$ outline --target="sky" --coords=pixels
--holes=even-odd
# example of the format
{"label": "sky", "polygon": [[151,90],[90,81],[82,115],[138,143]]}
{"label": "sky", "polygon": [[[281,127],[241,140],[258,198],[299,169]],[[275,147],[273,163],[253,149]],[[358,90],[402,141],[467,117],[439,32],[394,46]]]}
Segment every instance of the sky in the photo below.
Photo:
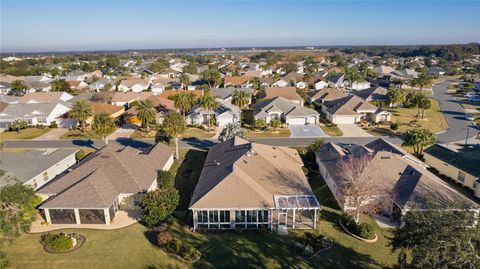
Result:
{"label": "sky", "polygon": [[0,48],[1,52],[27,52],[100,50],[225,47],[298,46],[363,45],[397,45],[442,44],[480,42],[480,0],[458,1],[371,0],[301,1],[266,0],[184,1],[128,1],[96,1],[92,0],[74,1],[64,0],[48,1],[0,0]]}

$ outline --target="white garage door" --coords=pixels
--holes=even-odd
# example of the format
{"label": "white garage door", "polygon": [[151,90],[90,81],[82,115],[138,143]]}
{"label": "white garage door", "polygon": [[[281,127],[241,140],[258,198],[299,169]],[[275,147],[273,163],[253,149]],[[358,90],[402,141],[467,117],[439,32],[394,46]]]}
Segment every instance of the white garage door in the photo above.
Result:
{"label": "white garage door", "polygon": [[287,118],[287,123],[291,125],[304,125],[306,122],[306,118],[304,117],[300,117],[302,118]]}
{"label": "white garage door", "polygon": [[308,123],[311,124],[316,124],[317,122],[316,117],[312,116],[308,118]]}
{"label": "white garage door", "polygon": [[334,116],[334,118],[333,123],[338,124],[354,124],[355,122],[355,116],[344,116],[342,117],[338,116]]}

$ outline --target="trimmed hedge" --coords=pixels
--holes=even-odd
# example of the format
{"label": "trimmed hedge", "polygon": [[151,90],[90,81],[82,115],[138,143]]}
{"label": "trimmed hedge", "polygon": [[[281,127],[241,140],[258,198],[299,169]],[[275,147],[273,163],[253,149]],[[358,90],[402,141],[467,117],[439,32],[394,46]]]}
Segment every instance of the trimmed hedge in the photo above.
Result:
{"label": "trimmed hedge", "polygon": [[341,218],[341,221],[345,228],[346,228],[352,233],[362,238],[370,240],[375,238],[375,234],[374,229],[371,224],[365,223],[359,223],[361,224],[356,223],[352,215],[347,214],[343,214]]}

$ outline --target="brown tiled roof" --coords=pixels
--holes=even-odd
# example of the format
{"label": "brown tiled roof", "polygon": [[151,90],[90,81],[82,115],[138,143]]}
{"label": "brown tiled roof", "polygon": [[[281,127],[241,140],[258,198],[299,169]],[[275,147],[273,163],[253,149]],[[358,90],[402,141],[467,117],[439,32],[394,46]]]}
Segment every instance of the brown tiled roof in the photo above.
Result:
{"label": "brown tiled roof", "polygon": [[266,87],[265,90],[265,94],[267,99],[274,98],[278,96],[282,97],[288,100],[303,100],[303,99],[297,92],[296,88],[294,87]]}
{"label": "brown tiled roof", "polygon": [[145,191],[149,188],[156,179],[158,171],[162,169],[173,154],[171,148],[161,143],[157,144],[149,151],[141,151],[132,147],[124,146],[116,142],[112,142],[106,146],[93,154],[74,166],[72,171],[62,176],[56,178],[42,188],[38,190],[38,193],[48,195],[54,195],[41,205],[41,208],[105,208],[109,206],[119,194],[132,194]]}
{"label": "brown tiled roof", "polygon": [[302,170],[303,164],[296,150],[290,148],[273,146],[249,142],[240,138],[236,137],[225,142],[213,146],[209,151],[200,177],[192,197],[190,205],[191,208],[266,208],[275,206],[274,195],[311,195],[312,191]]}
{"label": "brown tiled roof", "polygon": [[225,85],[230,84],[237,85],[241,85],[247,82],[252,80],[254,78],[250,76],[228,76],[224,78],[224,83]]}

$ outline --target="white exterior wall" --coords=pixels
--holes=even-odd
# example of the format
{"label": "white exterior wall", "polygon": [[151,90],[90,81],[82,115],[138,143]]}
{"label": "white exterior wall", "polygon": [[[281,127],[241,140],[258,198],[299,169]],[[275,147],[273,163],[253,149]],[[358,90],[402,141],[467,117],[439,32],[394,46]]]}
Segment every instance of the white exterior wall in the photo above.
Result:
{"label": "white exterior wall", "polygon": [[218,126],[225,126],[230,123],[235,123],[236,121],[234,115],[233,115],[229,113],[224,113],[222,114],[217,116],[216,118],[216,122]]}
{"label": "white exterior wall", "polygon": [[146,86],[138,84],[136,84],[132,86],[131,89],[134,92],[141,92],[147,88]]}
{"label": "white exterior wall", "polygon": [[151,91],[152,89],[152,93],[155,95],[158,95],[162,93],[163,91],[164,93],[165,87],[163,86],[152,86]]}
{"label": "white exterior wall", "polygon": [[172,155],[171,155],[166,163],[162,169],[163,171],[167,171],[170,170],[171,166],[173,165],[174,161],[173,152]]}
{"label": "white exterior wall", "polygon": [[[26,185],[30,185],[33,187],[35,182],[37,183],[37,187],[33,189],[36,190],[63,172],[76,163],[76,161],[75,152],[51,167],[42,172],[34,177],[28,181],[23,184]],[[46,173],[46,178],[44,177],[44,173]]]}
{"label": "white exterior wall", "polygon": [[131,91],[130,90],[130,88],[126,86],[122,85],[119,85],[118,87],[118,91],[125,92]]}
{"label": "white exterior wall", "polygon": [[324,81],[320,81],[316,83],[315,82],[315,86],[314,84],[316,90],[320,90],[328,86],[328,83]]}

